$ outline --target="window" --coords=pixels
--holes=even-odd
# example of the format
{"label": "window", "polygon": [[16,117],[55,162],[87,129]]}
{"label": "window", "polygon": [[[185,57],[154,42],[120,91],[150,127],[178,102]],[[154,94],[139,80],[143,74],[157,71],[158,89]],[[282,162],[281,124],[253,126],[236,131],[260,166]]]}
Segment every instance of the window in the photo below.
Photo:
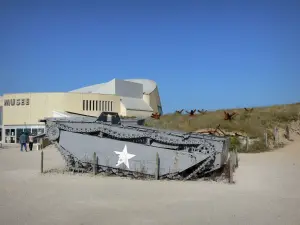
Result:
{"label": "window", "polygon": [[98,111],[98,101],[95,101],[95,110]]}
{"label": "window", "polygon": [[110,101],[108,101],[108,103],[107,110],[110,111]]}
{"label": "window", "polygon": [[102,111],[106,111],[104,109],[104,101],[102,101]]}
{"label": "window", "polygon": [[105,101],[105,111],[107,111],[107,101]]}
{"label": "window", "polygon": [[95,101],[94,100],[92,101],[93,105],[93,112],[95,109]]}
{"label": "window", "polygon": [[111,107],[110,108],[112,112],[113,110],[113,102],[111,100],[110,104],[111,102]]}
{"label": "window", "polygon": [[88,110],[88,100],[85,100],[85,110]]}
{"label": "window", "polygon": [[6,135],[5,139],[5,143],[16,143],[15,140],[16,142],[15,138],[16,134],[15,133],[15,129],[5,129],[5,137]]}
{"label": "window", "polygon": [[83,112],[85,109],[85,101],[84,99],[82,105],[83,103]]}
{"label": "window", "polygon": [[10,136],[10,129],[5,129],[5,136]]}
{"label": "window", "polygon": [[31,133],[31,128],[25,128],[24,131],[25,134],[28,135]]}
{"label": "window", "polygon": [[93,101],[89,100],[89,109],[91,112],[92,108],[91,110],[92,106],[92,102]]}
{"label": "window", "polygon": [[99,111],[101,111],[101,101],[99,101]]}
{"label": "window", "polygon": [[[33,135],[37,135],[37,129],[36,128],[32,128],[32,133]],[[37,143],[37,138],[35,138],[34,141],[34,143]]]}
{"label": "window", "polygon": [[19,138],[23,131],[23,128],[17,128],[17,134],[16,132],[17,138],[17,143],[19,143]]}
{"label": "window", "polygon": [[44,132],[44,128],[39,128],[38,130],[38,134],[43,134]]}

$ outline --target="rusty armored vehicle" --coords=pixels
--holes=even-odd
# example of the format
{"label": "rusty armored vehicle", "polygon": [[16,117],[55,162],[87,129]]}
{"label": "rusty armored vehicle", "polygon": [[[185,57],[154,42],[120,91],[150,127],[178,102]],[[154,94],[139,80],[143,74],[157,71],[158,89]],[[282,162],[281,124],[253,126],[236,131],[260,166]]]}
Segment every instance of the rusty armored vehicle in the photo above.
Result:
{"label": "rusty armored vehicle", "polygon": [[67,168],[75,171],[88,172],[93,170],[93,163],[92,159],[95,152],[98,157],[98,162],[96,168],[99,173],[114,174],[120,176],[125,176],[135,178],[145,177],[150,179],[155,176],[156,166],[156,155],[158,154],[160,162],[159,179],[165,179],[188,180],[200,178],[222,167],[226,162],[228,158],[229,141],[228,137],[222,137],[210,135],[152,128],[143,125],[143,120],[135,120],[121,119],[117,113],[106,112],[102,112],[98,118],[81,115],[72,117],[50,118],[45,118],[39,121],[45,123],[45,134],[50,141],[54,143],[66,162]]}

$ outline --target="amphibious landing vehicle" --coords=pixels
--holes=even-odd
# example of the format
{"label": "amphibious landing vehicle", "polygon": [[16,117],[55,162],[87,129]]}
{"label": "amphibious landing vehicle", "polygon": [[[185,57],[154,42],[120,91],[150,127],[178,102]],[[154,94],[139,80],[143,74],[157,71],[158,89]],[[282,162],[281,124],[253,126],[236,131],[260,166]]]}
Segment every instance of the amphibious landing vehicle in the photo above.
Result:
{"label": "amphibious landing vehicle", "polygon": [[158,154],[160,163],[159,166],[159,179],[169,179],[186,180],[197,179],[222,167],[226,162],[228,158],[229,141],[228,137],[222,137],[202,134],[152,128],[145,126],[143,120],[125,119],[121,119],[118,113],[106,112],[102,112],[98,118],[89,116],[79,115],[73,117],[45,118],[39,121],[45,123],[45,134],[51,142],[53,142],[65,160],[68,168],[74,171],[88,172],[93,170],[93,163],[92,159],[95,152],[98,158],[96,169],[99,173],[114,174],[120,176],[125,176],[135,178],[154,178],[156,169],[156,155]]}

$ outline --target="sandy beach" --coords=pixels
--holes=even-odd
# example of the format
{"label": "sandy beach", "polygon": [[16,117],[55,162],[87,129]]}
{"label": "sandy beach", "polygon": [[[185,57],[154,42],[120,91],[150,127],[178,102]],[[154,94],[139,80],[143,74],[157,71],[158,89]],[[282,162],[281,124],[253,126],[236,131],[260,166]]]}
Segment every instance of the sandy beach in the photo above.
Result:
{"label": "sandy beach", "polygon": [[[255,154],[239,154],[241,164],[234,175],[235,184],[207,181],[180,182],[176,181],[147,181],[133,180],[121,178],[85,175],[59,174],[52,173],[40,174],[40,151],[20,152],[18,146],[11,146],[0,150],[0,225],[57,225],[77,225],[106,224],[139,225],[147,224],[160,225],[167,224],[178,225],[202,224],[259,225],[300,225],[300,142],[298,138],[292,143],[285,147],[271,152]],[[64,163],[58,151],[50,146],[44,150],[44,169],[63,168]]]}

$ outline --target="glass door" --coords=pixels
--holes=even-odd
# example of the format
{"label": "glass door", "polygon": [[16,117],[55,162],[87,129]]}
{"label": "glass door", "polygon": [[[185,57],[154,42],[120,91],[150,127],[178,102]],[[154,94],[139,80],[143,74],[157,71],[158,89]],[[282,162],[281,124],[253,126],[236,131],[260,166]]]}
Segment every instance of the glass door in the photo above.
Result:
{"label": "glass door", "polygon": [[19,138],[21,135],[23,131],[23,128],[17,128],[16,134],[17,138],[17,143],[19,143]]}
{"label": "glass door", "polygon": [[16,136],[15,129],[5,129],[5,143],[16,143]]}

